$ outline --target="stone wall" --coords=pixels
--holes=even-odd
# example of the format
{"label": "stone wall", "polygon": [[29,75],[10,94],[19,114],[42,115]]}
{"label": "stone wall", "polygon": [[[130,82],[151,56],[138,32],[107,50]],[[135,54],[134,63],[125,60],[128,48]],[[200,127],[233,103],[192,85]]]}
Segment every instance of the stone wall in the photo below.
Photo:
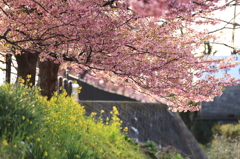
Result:
{"label": "stone wall", "polygon": [[183,156],[188,157],[192,159],[202,159],[207,158],[199,146],[197,142],[183,122],[178,115],[169,111],[166,105],[162,104],[151,104],[136,102],[128,102],[120,101],[122,102],[100,101],[80,101],[81,105],[85,107],[87,115],[91,114],[91,112],[96,112],[98,113],[102,110],[104,110],[103,117],[110,117],[110,112],[113,106],[117,107],[120,114],[120,118],[123,122],[123,127],[127,126],[129,129],[129,136],[137,141],[142,142],[149,140],[156,142],[160,147],[172,146],[176,148],[180,151]]}
{"label": "stone wall", "polygon": [[230,120],[237,119],[235,120],[240,119],[240,85],[236,85],[238,86],[229,86],[223,91],[223,95],[219,97],[215,97],[213,102],[202,102],[202,106],[201,115],[202,118],[219,119]]}

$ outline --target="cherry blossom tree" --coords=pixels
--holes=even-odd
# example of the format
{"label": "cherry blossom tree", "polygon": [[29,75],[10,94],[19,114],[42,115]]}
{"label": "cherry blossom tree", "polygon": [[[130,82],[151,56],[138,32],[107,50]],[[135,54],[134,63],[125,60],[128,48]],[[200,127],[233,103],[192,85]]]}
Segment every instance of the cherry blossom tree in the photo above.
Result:
{"label": "cherry blossom tree", "polygon": [[192,16],[193,13],[198,12],[212,11],[219,8],[219,6],[214,4],[222,0],[129,0],[129,3],[133,10],[137,12],[142,15],[149,16],[149,15],[154,16],[166,16],[175,14],[179,16],[188,15]]}
{"label": "cherry blossom tree", "polygon": [[[124,85],[132,88],[136,91],[146,94],[154,100],[168,104],[173,111],[199,110],[199,107],[193,104],[202,101],[211,101],[214,97],[222,95],[222,86],[236,84],[240,81],[224,73],[224,78],[218,78],[206,73],[216,72],[222,69],[233,67],[238,65],[233,58],[213,60],[211,57],[201,57],[197,56],[199,47],[206,41],[214,37],[207,34],[207,31],[198,31],[192,26],[209,23],[209,20],[202,20],[195,16],[199,14],[203,15],[208,13],[213,9],[220,8],[212,1],[160,1],[131,1],[111,0],[107,1],[95,0],[88,1],[74,0],[57,0],[53,1],[45,0],[2,0],[0,4],[1,15],[0,20],[0,39],[5,48],[10,49],[14,54],[18,63],[18,76],[25,78],[28,73],[32,75],[31,81],[34,85],[36,65],[39,59],[40,79],[40,86],[43,90],[42,93],[50,98],[55,89],[57,78],[57,72],[60,65],[64,68],[71,67],[81,74],[85,74],[111,82],[116,85]],[[158,12],[152,8],[155,3],[159,4]],[[145,5],[150,8],[140,11]],[[212,68],[208,66],[213,64],[217,67]],[[164,14],[164,18],[159,17]]]}

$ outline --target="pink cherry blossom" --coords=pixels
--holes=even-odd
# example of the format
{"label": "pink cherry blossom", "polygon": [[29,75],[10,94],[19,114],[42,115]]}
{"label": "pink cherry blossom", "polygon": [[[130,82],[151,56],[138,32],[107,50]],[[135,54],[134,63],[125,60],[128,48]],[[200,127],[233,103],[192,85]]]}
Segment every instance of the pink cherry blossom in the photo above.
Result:
{"label": "pink cherry blossom", "polygon": [[[115,85],[123,85],[129,87],[142,94],[148,95],[153,101],[166,103],[174,111],[199,110],[199,106],[196,106],[188,102],[212,101],[214,97],[222,95],[222,87],[228,85],[237,84],[240,80],[231,77],[227,74],[222,78],[215,77],[210,74],[226,68],[231,68],[238,65],[233,58],[224,58],[215,60],[210,57],[197,57],[194,53],[199,53],[199,49],[205,41],[214,38],[205,31],[196,30],[193,26],[211,23],[211,20],[202,20],[197,16],[192,16],[193,11],[198,15],[197,11],[201,9],[201,16],[206,14],[219,7],[215,6],[215,1],[194,1],[201,3],[201,5],[193,3],[189,0],[157,0],[139,1],[135,0],[123,1],[105,1],[93,0],[89,1],[71,0],[64,1],[60,0],[48,1],[50,0],[6,0],[0,2],[0,40],[5,45],[3,48],[12,50],[15,55],[28,53],[37,55],[40,61],[45,61],[50,60],[60,64],[62,68],[72,67],[78,72],[82,74],[87,73],[89,76],[113,83]],[[216,68],[211,68],[210,65],[216,65]],[[164,15],[164,20],[158,17]]]}

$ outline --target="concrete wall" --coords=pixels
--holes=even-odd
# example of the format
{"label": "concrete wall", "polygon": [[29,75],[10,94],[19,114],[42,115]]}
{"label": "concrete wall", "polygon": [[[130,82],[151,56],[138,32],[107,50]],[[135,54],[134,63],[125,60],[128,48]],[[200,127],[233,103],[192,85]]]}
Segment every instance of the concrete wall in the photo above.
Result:
{"label": "concrete wall", "polygon": [[223,119],[227,120],[228,119],[240,119],[240,85],[236,85],[238,86],[229,86],[223,91],[223,95],[219,97],[215,97],[215,98],[213,102],[202,102],[202,106],[201,115],[202,118]]}
{"label": "concrete wall", "polygon": [[203,152],[199,147],[197,142],[183,122],[176,114],[169,111],[166,105],[162,104],[149,104],[137,102],[126,102],[122,101],[118,102],[105,101],[80,101],[81,105],[85,106],[86,112],[88,116],[92,112],[96,112],[98,113],[102,110],[104,110],[103,117],[110,117],[110,112],[113,106],[117,107],[120,114],[119,118],[120,117],[123,122],[123,127],[127,126],[129,129],[129,136],[139,142],[144,142],[150,140],[155,142],[162,147],[171,146],[175,147],[180,151],[183,156],[188,157],[195,159],[202,159],[207,158]]}

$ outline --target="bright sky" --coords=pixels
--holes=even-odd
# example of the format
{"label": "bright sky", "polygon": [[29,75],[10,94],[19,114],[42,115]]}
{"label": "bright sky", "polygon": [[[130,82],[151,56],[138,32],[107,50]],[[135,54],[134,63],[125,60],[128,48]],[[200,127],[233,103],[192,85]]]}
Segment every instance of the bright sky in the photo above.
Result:
{"label": "bright sky", "polygon": [[[224,72],[227,73],[231,74],[231,76],[238,78],[240,77],[240,65],[237,66],[237,67],[229,69],[222,70],[222,71],[217,73],[211,74],[216,76],[219,77],[223,77],[222,73]],[[240,55],[237,55],[236,57],[236,61],[240,61]],[[224,56],[213,56],[213,59],[216,59],[222,57]],[[226,57],[225,55],[224,57]],[[228,57],[230,57],[229,55]]]}
{"label": "bright sky", "polygon": [[[208,30],[213,31],[224,27],[226,28],[222,30],[214,33],[214,35],[217,35],[218,39],[214,42],[219,43],[224,43],[232,47],[235,47],[237,50],[240,49],[240,26],[236,26],[236,27],[234,35],[234,44],[232,38],[233,33],[233,29],[228,29],[233,27],[233,25],[228,24],[224,22],[221,23],[214,26],[210,26],[209,25]],[[216,17],[220,19],[228,22],[240,24],[240,6],[237,6],[236,9],[236,17],[234,21],[234,7],[228,7],[228,9],[221,11],[219,11],[215,12],[214,17]],[[217,51],[216,55],[223,56],[230,55],[232,50],[232,49],[223,45],[215,44],[212,49]],[[226,0],[222,0],[224,1]]]}

